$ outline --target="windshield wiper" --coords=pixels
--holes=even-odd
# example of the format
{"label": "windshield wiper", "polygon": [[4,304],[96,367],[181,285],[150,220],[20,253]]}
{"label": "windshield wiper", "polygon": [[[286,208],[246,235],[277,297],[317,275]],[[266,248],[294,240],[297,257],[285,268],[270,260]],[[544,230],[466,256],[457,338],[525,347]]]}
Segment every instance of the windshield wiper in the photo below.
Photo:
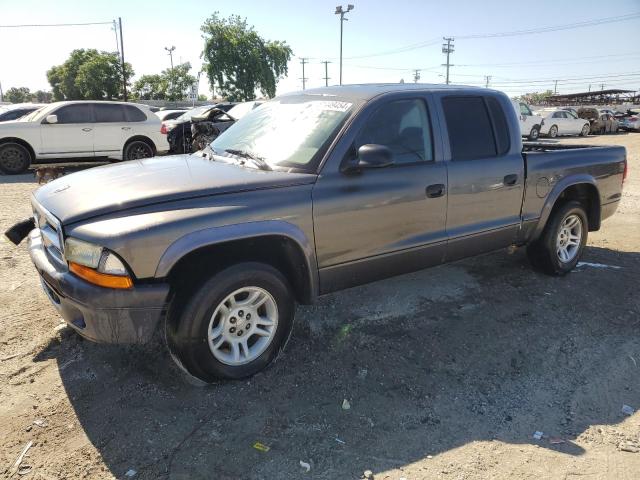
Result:
{"label": "windshield wiper", "polygon": [[[274,170],[264,159],[249,152],[237,149],[224,149],[225,152],[235,156],[250,160],[260,169],[269,171]],[[241,163],[244,164],[244,162]]]}

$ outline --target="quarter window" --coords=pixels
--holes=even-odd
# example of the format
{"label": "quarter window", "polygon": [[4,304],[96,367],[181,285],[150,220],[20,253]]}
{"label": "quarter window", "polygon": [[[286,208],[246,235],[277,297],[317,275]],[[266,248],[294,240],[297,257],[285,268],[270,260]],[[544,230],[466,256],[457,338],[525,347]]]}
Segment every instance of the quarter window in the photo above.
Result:
{"label": "quarter window", "polygon": [[357,136],[355,144],[356,149],[365,144],[378,144],[386,146],[391,150],[396,164],[406,164],[433,160],[433,154],[431,128],[425,101],[417,99],[391,101],[381,106],[373,113]]}
{"label": "quarter window", "polygon": [[71,124],[92,123],[92,118],[90,105],[85,103],[73,104],[64,106],[52,113],[56,114],[59,124]]}
{"label": "quarter window", "polygon": [[482,97],[463,97],[447,96],[442,101],[449,138],[452,160],[467,160],[493,157],[497,155],[496,144],[489,114]]}

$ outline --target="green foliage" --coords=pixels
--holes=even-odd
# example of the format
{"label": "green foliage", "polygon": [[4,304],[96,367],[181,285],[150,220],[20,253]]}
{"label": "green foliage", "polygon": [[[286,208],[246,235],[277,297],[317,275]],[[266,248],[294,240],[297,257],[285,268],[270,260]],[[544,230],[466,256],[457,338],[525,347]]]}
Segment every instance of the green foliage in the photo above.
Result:
{"label": "green foliage", "polygon": [[207,74],[211,87],[217,89],[217,93],[231,101],[246,101],[254,98],[257,88],[264,95],[270,97],[275,96],[277,81],[288,73],[287,64],[291,57],[293,50],[283,41],[266,41],[258,35],[252,26],[248,26],[246,21],[235,15],[226,19],[220,18],[217,11],[201,27],[205,41],[203,56],[205,60],[203,69]]}
{"label": "green foliage", "polygon": [[519,100],[529,104],[535,105],[544,104],[548,98],[554,94],[552,90],[547,90],[543,92],[538,92],[528,93],[524,94],[519,97],[516,97],[516,100]]}
{"label": "green foliage", "polygon": [[13,87],[4,92],[4,101],[15,103],[20,103],[27,102],[31,101],[31,94],[29,88],[23,87]]}
{"label": "green foliage", "polygon": [[37,103],[48,103],[52,102],[53,97],[52,92],[48,91],[38,90],[34,93],[33,92],[32,101],[33,101]]}
{"label": "green foliage", "polygon": [[[78,100],[82,99],[103,100],[123,98],[122,83],[122,67],[117,54],[108,52],[100,52],[94,49],[78,49],[71,52],[70,56],[63,64],[52,67],[47,73],[48,80],[52,87],[54,100]],[[127,79],[131,78],[134,73],[130,64],[126,63],[125,66]]]}
{"label": "green foliage", "polygon": [[172,69],[166,69],[159,74],[143,75],[134,83],[133,90],[134,97],[143,100],[163,100],[176,101],[185,99],[192,84],[196,82],[195,77],[189,74],[192,66],[188,62],[176,66]]}
{"label": "green foliage", "polygon": [[207,96],[203,94],[199,94],[197,100],[200,101],[206,101],[208,100]]}

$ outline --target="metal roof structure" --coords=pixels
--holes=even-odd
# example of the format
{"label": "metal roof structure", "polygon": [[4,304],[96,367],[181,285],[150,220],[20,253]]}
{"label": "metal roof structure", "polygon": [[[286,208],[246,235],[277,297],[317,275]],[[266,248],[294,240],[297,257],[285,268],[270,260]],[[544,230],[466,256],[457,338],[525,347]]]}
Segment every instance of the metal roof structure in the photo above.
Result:
{"label": "metal roof structure", "polygon": [[639,96],[636,91],[632,90],[616,89],[602,90],[568,94],[553,95],[547,98],[545,103],[549,105],[580,105],[584,104],[595,105],[604,105],[624,103],[634,103],[639,100]]}

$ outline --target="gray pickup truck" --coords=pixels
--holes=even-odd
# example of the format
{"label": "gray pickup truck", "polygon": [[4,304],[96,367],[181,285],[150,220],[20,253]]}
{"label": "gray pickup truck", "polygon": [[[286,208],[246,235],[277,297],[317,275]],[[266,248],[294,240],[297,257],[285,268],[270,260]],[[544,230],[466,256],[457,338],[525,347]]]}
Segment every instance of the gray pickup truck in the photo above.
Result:
{"label": "gray pickup truck", "polygon": [[319,295],[514,245],[526,246],[533,266],[549,274],[562,275],[574,268],[586,243],[588,231],[600,230],[602,220],[612,215],[619,203],[627,165],[624,147],[584,147],[522,143],[518,120],[507,95],[488,89],[455,86],[394,84],[332,87],[282,95],[250,112],[202,151],[193,154],[132,161],[92,169],[62,177],[36,190],[32,198],[35,227],[29,234],[29,250],[45,291],[66,322],[82,336],[98,342],[139,343],[161,335],[180,366],[203,380],[246,377],[266,367],[284,347],[292,329],[296,303],[311,304]]}

